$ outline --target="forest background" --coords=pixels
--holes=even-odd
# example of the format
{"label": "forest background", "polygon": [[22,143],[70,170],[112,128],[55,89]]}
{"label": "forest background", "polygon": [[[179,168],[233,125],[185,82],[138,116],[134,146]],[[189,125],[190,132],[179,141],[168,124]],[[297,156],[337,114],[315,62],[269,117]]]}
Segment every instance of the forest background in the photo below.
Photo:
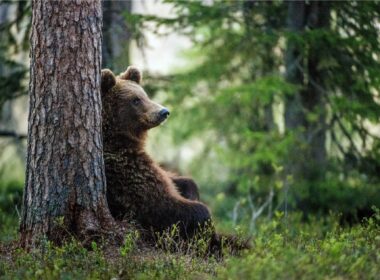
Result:
{"label": "forest background", "polygon": [[[363,219],[378,215],[380,204],[380,4],[376,1],[171,1],[103,1],[103,68],[110,68],[117,73],[123,71],[130,64],[135,64],[144,70],[144,85],[151,98],[169,108],[171,112],[169,120],[151,133],[148,145],[153,156],[163,165],[176,172],[192,176],[200,186],[201,198],[210,206],[219,230],[227,232],[240,232],[246,235],[260,236],[269,233],[298,237],[301,231],[307,235],[313,232],[337,250],[328,240],[330,232],[353,231],[361,238],[369,224],[363,225]],[[30,21],[30,1],[0,1],[0,102],[2,118],[0,125],[0,241],[9,242],[17,236],[18,216],[24,182],[26,144],[25,135],[27,108],[28,61]],[[375,273],[371,264],[379,263],[380,255],[370,253],[364,248],[380,248],[380,237],[374,233],[358,250],[373,261],[360,260],[359,269]],[[284,249],[277,244],[273,250]],[[350,276],[356,278],[352,272],[345,271]]]}

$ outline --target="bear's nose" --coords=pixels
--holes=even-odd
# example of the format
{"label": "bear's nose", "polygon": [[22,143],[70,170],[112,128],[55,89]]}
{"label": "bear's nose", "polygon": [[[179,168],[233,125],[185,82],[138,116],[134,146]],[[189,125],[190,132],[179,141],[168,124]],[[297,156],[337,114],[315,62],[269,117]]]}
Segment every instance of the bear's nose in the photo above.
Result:
{"label": "bear's nose", "polygon": [[160,117],[164,119],[166,119],[170,114],[169,110],[165,108],[163,108],[159,113]]}

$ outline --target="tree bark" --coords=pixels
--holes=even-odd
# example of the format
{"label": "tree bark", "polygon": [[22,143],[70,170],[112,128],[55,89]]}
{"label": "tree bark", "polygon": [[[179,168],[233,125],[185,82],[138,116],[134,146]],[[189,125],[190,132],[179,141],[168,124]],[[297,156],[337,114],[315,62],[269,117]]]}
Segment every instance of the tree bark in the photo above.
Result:
{"label": "tree bark", "polygon": [[31,65],[29,90],[30,92],[26,183],[24,191],[20,229],[22,245],[27,247],[37,245],[40,239],[46,237],[51,240],[58,241],[68,234],[83,238],[92,233],[96,233],[113,225],[113,219],[110,214],[106,199],[106,185],[102,150],[100,80],[101,64],[101,33],[102,17],[100,0],[79,0],[55,1],[33,0],[32,11],[31,50],[30,49]]}

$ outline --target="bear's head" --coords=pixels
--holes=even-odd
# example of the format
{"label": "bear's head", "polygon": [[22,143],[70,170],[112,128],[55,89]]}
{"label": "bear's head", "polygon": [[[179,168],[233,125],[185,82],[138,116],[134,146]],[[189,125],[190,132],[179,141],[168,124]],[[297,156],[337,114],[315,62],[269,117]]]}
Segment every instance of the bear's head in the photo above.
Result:
{"label": "bear's head", "polygon": [[124,146],[138,145],[144,142],[146,131],[161,124],[169,115],[169,110],[152,101],[141,86],[142,74],[137,68],[130,66],[126,71],[118,76],[115,76],[111,70],[107,69],[102,70],[101,75],[101,89],[103,112],[102,111],[103,121],[103,132],[105,145]]}

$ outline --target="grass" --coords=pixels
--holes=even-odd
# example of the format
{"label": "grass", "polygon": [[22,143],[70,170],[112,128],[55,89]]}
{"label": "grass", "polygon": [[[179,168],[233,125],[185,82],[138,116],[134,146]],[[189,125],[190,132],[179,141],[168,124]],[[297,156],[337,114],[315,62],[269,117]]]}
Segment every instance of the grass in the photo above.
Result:
{"label": "grass", "polygon": [[290,223],[288,229],[278,225],[275,221],[268,224],[254,240],[254,249],[241,258],[229,258],[224,265],[217,270],[218,279],[297,279],[301,278],[308,279],[378,279],[380,272],[380,235],[379,226],[380,218],[378,212],[376,216],[350,228],[343,228],[333,220],[322,222],[315,222],[311,224],[299,224],[295,227]]}
{"label": "grass", "polygon": [[[92,243],[91,248],[85,248],[75,239],[58,248],[48,241],[38,250],[27,252],[20,249],[9,249],[9,239],[1,242],[0,279],[300,279],[377,279],[380,274],[380,214],[378,210],[375,216],[351,227],[341,227],[337,217],[332,216],[323,220],[315,220],[305,224],[300,221],[300,215],[294,214],[287,217],[279,214],[273,220],[262,223],[252,241],[253,248],[239,256],[226,256],[221,262],[211,258],[199,257],[192,253],[184,254],[179,250],[175,253],[162,250],[142,247],[138,245],[138,233],[133,231],[126,235],[124,245],[120,248],[102,248],[101,244]],[[1,227],[1,235],[5,232],[17,232]],[[9,223],[8,226],[14,226],[18,223]]]}
{"label": "grass", "polygon": [[[138,232],[132,231],[126,235],[122,248],[105,246],[93,242],[91,248],[87,248],[74,239],[59,247],[46,240],[40,249],[29,252],[17,248],[14,241],[17,240],[18,217],[15,205],[19,205],[21,200],[21,181],[9,181],[5,183],[0,182],[0,279],[166,279],[327,279],[379,279],[380,271],[380,213],[377,209],[374,216],[350,227],[340,225],[340,216],[332,215],[322,218],[310,218],[307,222],[303,222],[300,214],[292,213],[285,217],[282,212],[276,212],[271,221],[266,218],[258,221],[255,233],[251,240],[252,248],[238,256],[225,255],[223,261],[203,257],[194,252],[207,243],[199,240],[193,244],[193,250],[178,245],[170,234],[164,235],[159,240],[163,247],[176,249],[169,251],[140,245]],[[219,217],[219,224],[224,230],[233,231],[226,218]],[[244,234],[247,227],[243,225],[234,229],[235,234]]]}

